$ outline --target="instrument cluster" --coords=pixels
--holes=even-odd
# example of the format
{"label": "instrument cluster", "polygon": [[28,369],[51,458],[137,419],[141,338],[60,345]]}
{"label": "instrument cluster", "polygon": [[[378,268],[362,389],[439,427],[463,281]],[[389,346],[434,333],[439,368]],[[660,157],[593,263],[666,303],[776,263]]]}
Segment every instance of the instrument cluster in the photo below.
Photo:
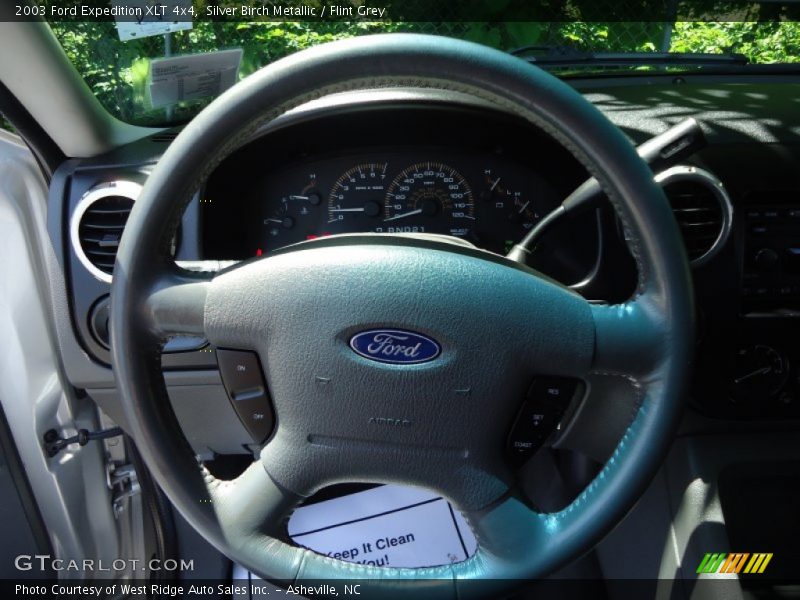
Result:
{"label": "instrument cluster", "polygon": [[[250,207],[246,228],[235,258],[260,256],[288,245],[318,237],[346,233],[432,233],[456,236],[490,251],[503,254],[559,202],[558,194],[543,177],[507,157],[470,153],[459,154],[433,147],[407,152],[375,152],[296,162],[254,178],[246,191],[245,204]],[[207,196],[200,202],[211,206],[215,199]],[[208,205],[206,213],[215,212]]]}

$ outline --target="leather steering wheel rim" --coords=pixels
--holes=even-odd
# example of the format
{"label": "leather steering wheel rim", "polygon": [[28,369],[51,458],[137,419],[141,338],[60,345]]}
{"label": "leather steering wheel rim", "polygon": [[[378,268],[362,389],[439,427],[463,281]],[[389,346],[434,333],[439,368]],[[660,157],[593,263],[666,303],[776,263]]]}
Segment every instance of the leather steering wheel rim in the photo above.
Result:
{"label": "leather steering wheel rim", "polygon": [[[153,170],[131,214],[117,256],[112,289],[111,328],[114,369],[130,430],[149,469],[174,505],[200,534],[226,555],[268,580],[287,582],[304,579],[359,578],[396,581],[427,578],[431,592],[443,597],[482,596],[515,586],[515,581],[545,576],[589,550],[624,517],[654,476],[675,433],[686,387],[693,344],[693,309],[690,275],[680,235],[662,191],[621,131],[578,93],[554,77],[520,59],[468,42],[422,35],[387,34],[331,43],[295,54],[253,74],[217,99],[186,126]],[[372,235],[250,261],[219,274],[186,272],[176,266],[169,253],[170,237],[198,185],[224,159],[270,120],[315,98],[342,91],[399,86],[453,90],[482,98],[535,124],[570,150],[602,184],[629,235],[640,278],[633,298],[617,306],[594,305],[531,270],[479,252],[426,241],[377,241]],[[295,318],[274,305],[278,293],[302,293],[296,272],[319,277],[326,292],[347,295],[354,276],[383,281],[376,261],[392,263],[411,285],[418,276],[421,283],[390,307],[416,307],[422,299],[436,305],[425,311],[407,309],[445,340],[442,365],[413,371],[421,379],[473,359],[456,334],[446,337],[443,292],[466,295],[461,301],[474,318],[498,319],[487,339],[526,327],[510,356],[520,374],[530,362],[534,372],[576,376],[599,373],[623,376],[638,388],[639,408],[615,452],[596,479],[567,507],[556,513],[539,513],[513,488],[513,474],[502,462],[502,439],[494,452],[485,438],[455,452],[429,444],[436,431],[411,432],[416,445],[381,444],[375,434],[367,444],[386,454],[348,469],[345,458],[357,462],[349,438],[341,445],[317,443],[306,417],[274,393],[278,426],[258,460],[234,482],[221,482],[200,467],[171,409],[160,365],[161,346],[172,334],[203,334],[216,346],[252,348],[258,352],[278,392],[299,381],[280,369],[283,359],[263,334],[291,339],[283,322]],[[380,480],[380,468],[397,472],[393,480],[434,487],[461,508],[479,540],[478,552],[463,563],[420,569],[386,569],[337,561],[279,541],[280,527],[290,512],[316,486],[344,480]],[[491,315],[483,299],[466,287],[486,280],[506,300],[518,303],[520,314]],[[468,405],[492,429],[514,412],[514,401]],[[375,381],[408,381],[409,371],[368,371]],[[370,370],[342,353],[335,368]],[[486,361],[487,378],[501,374]],[[397,458],[407,459],[415,467],[404,470]],[[338,353],[341,340],[331,340],[331,348]],[[396,587],[380,587],[388,596]]]}

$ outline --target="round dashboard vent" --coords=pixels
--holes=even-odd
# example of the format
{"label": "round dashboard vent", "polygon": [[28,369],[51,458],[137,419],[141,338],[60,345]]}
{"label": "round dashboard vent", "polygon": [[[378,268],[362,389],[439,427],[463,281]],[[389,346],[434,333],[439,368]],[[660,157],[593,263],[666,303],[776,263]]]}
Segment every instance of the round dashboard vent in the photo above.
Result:
{"label": "round dashboard vent", "polygon": [[105,282],[111,282],[116,255],[123,231],[134,203],[142,188],[139,184],[128,181],[115,181],[102,184],[91,189],[81,198],[73,214],[71,222],[71,241],[76,255],[85,268],[96,278]]}
{"label": "round dashboard vent", "polygon": [[711,173],[702,169],[686,166],[675,166],[660,173],[654,177],[664,190],[682,234],[687,253],[692,266],[698,266],[710,260],[722,247],[730,235],[732,222],[732,206],[728,195],[722,183]]}

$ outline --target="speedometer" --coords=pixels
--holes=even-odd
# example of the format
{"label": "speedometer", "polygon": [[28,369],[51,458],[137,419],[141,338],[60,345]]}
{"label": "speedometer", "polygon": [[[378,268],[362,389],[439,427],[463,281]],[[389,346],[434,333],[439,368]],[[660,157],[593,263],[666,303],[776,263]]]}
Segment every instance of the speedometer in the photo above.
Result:
{"label": "speedometer", "polygon": [[462,237],[468,234],[475,219],[473,193],[463,176],[451,167],[442,163],[420,162],[405,169],[393,180],[386,194],[383,231],[390,233],[418,232],[441,233]]}

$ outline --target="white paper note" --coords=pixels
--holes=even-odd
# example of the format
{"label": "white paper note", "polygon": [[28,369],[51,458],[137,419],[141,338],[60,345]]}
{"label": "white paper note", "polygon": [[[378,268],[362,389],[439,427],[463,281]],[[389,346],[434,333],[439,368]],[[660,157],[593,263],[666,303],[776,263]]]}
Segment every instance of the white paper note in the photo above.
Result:
{"label": "white paper note", "polygon": [[421,489],[389,485],[385,485],[346,496],[301,507],[292,514],[288,526],[289,535],[295,543],[331,557],[350,562],[387,567],[426,567],[463,561],[475,552],[477,544],[472,532],[458,511],[452,510],[448,502],[434,493]]}
{"label": "white paper note", "polygon": [[149,86],[151,101],[153,108],[172,105],[178,102],[217,96],[236,83],[242,56],[241,48],[222,51],[152,60],[150,65]]}

